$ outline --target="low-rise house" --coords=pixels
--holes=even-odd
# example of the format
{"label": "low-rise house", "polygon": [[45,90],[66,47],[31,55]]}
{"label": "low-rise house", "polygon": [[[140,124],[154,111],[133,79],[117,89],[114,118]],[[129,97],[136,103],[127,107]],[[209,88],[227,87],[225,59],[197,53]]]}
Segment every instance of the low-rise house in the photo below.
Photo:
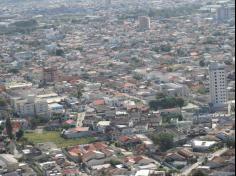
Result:
{"label": "low-rise house", "polygon": [[35,157],[41,156],[42,154],[41,150],[38,149],[33,147],[29,147],[27,148],[23,150],[22,149],[23,157],[26,159],[33,159]]}
{"label": "low-rise house", "polygon": [[97,123],[97,130],[100,132],[105,132],[106,128],[110,126],[111,122],[109,121],[101,121]]}
{"label": "low-rise house", "polygon": [[131,83],[124,83],[126,84],[122,85],[121,92],[124,93],[129,93],[135,90],[136,89],[136,85]]}
{"label": "low-rise house", "polygon": [[165,171],[161,171],[147,170],[139,170],[141,171],[137,171],[135,175],[136,176],[166,176],[166,175]]}
{"label": "low-rise house", "polygon": [[177,153],[182,156],[185,157],[188,161],[194,158],[194,156],[193,152],[187,149],[184,148],[179,150],[178,149]]}
{"label": "low-rise house", "polygon": [[193,140],[192,145],[193,151],[196,152],[209,152],[210,149],[216,146],[217,146],[218,142],[214,141],[207,141],[197,140]]}
{"label": "low-rise house", "polygon": [[226,143],[230,142],[234,143],[232,142],[235,142],[235,130],[225,130],[227,131],[222,131],[217,134],[216,137],[220,139],[221,140]]}
{"label": "low-rise house", "polygon": [[55,161],[49,161],[47,162],[41,163],[39,164],[41,169],[42,170],[44,175],[47,176],[54,176],[52,175],[62,176],[61,168],[57,165]]}
{"label": "low-rise house", "polygon": [[117,140],[118,144],[121,146],[125,148],[132,148],[130,149],[137,147],[137,145],[142,144],[142,142],[139,138],[135,137],[127,136],[120,136]]}
{"label": "low-rise house", "polygon": [[79,138],[91,136],[93,133],[94,132],[90,131],[88,127],[75,127],[77,128],[72,128],[67,130],[63,130],[61,133],[62,137],[66,138],[67,139]]}
{"label": "low-rise house", "polygon": [[116,125],[115,128],[115,132],[120,134],[123,135],[130,135],[134,133],[134,128],[132,128],[126,125]]}
{"label": "low-rise house", "polygon": [[52,103],[54,104],[49,104],[48,107],[51,114],[61,114],[65,113],[65,109],[64,109],[63,105],[61,105],[57,103]]}
{"label": "low-rise house", "polygon": [[138,168],[139,166],[143,166],[147,165],[145,166],[152,164],[156,164],[156,161],[147,157],[143,156],[132,156],[124,158],[123,163],[124,161],[124,164],[133,168]]}
{"label": "low-rise house", "polygon": [[15,171],[19,168],[19,164],[17,160],[15,159],[13,155],[7,154],[0,154],[0,174],[2,174],[6,172],[11,172]]}
{"label": "low-rise house", "polygon": [[104,143],[100,142],[96,142],[96,143],[86,145],[82,145],[69,148],[67,151],[70,156],[74,158],[77,158],[77,161],[82,163],[86,165],[88,168],[104,164],[112,159],[112,157],[117,153],[114,150]]}
{"label": "low-rise house", "polygon": [[136,133],[139,134],[140,134],[148,132],[149,128],[149,123],[142,122],[144,123],[141,122],[139,123],[134,126],[134,128]]}

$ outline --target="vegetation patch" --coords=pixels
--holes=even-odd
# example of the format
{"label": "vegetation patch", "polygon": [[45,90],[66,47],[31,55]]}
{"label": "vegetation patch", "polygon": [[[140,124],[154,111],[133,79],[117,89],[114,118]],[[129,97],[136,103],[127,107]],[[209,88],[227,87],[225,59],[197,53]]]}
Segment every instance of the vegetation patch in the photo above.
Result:
{"label": "vegetation patch", "polygon": [[62,148],[66,148],[70,146],[73,146],[78,145],[91,143],[95,141],[95,138],[91,137],[86,138],[74,139],[65,139],[61,137],[59,132],[45,132],[41,133],[25,133],[24,137],[28,139],[28,141],[33,143],[36,144],[40,143],[53,142],[58,147]]}

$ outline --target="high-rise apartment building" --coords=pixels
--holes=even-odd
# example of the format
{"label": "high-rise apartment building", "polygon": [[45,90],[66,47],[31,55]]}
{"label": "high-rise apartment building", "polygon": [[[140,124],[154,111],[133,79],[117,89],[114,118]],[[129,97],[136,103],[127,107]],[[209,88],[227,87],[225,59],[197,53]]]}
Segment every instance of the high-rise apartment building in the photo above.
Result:
{"label": "high-rise apartment building", "polygon": [[141,16],[140,18],[139,16],[139,30],[143,31],[148,30],[150,30],[150,26],[151,28],[150,23],[150,18],[145,16]]}
{"label": "high-rise apartment building", "polygon": [[216,12],[216,16],[217,22],[225,22],[231,20],[235,18],[235,5],[222,5],[222,6],[218,8]]}
{"label": "high-rise apartment building", "polygon": [[224,106],[227,102],[228,101],[227,84],[226,71],[225,66],[217,63],[211,63],[209,67],[210,88],[211,103],[212,103],[214,107],[220,107]]}
{"label": "high-rise apartment building", "polygon": [[44,68],[43,71],[43,82],[44,86],[46,84],[50,84],[54,82],[55,80],[56,82],[57,76],[57,68],[53,67],[46,67],[48,68]]}
{"label": "high-rise apartment building", "polygon": [[48,109],[48,105],[47,101],[46,101],[42,99],[36,98],[36,96],[34,95],[29,95],[28,97],[24,98],[16,97],[18,98],[12,98],[11,100],[14,110],[18,115],[23,116],[33,116],[31,117],[38,116],[42,116],[47,117],[48,113],[49,115]]}
{"label": "high-rise apartment building", "polygon": [[112,0],[105,0],[105,4],[106,6],[110,6],[112,2],[110,1]]}

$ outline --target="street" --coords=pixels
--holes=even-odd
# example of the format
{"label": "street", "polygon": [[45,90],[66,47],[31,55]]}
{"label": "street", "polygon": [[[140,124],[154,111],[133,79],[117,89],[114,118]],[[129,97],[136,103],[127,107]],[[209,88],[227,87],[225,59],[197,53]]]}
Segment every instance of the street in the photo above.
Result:
{"label": "street", "polygon": [[[205,159],[203,158],[201,158],[198,162],[187,168],[182,171],[178,176],[186,176],[190,175],[192,171],[200,166],[204,163]],[[225,153],[228,149],[229,148],[224,148],[220,150],[212,154],[213,155],[209,158],[207,159],[210,161],[214,159],[215,157],[220,156]]]}

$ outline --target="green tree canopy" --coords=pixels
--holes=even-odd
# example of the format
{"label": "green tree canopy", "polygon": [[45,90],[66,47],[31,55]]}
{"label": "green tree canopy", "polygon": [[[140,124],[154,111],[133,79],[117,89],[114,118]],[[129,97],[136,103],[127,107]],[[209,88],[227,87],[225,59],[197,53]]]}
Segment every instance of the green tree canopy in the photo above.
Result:
{"label": "green tree canopy", "polygon": [[9,138],[12,139],[14,138],[13,134],[13,130],[10,117],[9,116],[6,120],[6,125],[5,123],[6,129],[6,131]]}
{"label": "green tree canopy", "polygon": [[179,97],[166,97],[162,98],[159,96],[156,97],[159,99],[151,101],[149,104],[150,108],[153,110],[164,109],[171,108],[175,108],[177,107],[182,108],[184,106],[185,102],[183,98]]}
{"label": "green tree canopy", "polygon": [[204,59],[203,59],[199,61],[199,65],[202,67],[205,67],[206,65]]}
{"label": "green tree canopy", "polygon": [[21,128],[16,134],[16,140],[18,141],[24,136],[24,132]]}
{"label": "green tree canopy", "polygon": [[160,146],[160,150],[162,151],[166,151],[174,147],[174,135],[170,133],[166,132],[161,132],[163,133],[156,134],[152,136],[153,142],[158,145]]}
{"label": "green tree canopy", "polygon": [[0,108],[2,106],[6,106],[7,104],[5,99],[4,101],[4,99],[0,97]]}
{"label": "green tree canopy", "polygon": [[208,176],[208,174],[207,174],[202,171],[198,170],[199,171],[195,171],[192,175],[193,176]]}

